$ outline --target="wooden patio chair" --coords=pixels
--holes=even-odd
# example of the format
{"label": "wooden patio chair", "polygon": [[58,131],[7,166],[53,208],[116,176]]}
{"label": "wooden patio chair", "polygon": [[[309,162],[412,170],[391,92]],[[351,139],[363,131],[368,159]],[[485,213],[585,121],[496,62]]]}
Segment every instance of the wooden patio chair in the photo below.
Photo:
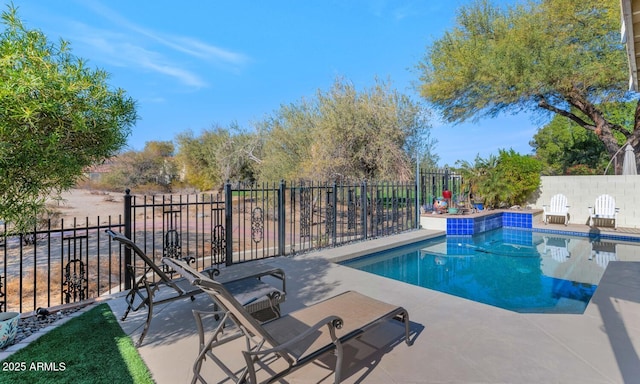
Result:
{"label": "wooden patio chair", "polygon": [[565,226],[569,223],[569,207],[566,195],[561,194],[557,194],[551,197],[550,205],[543,205],[543,220],[545,224],[548,224],[549,218],[552,217],[563,217]]}
{"label": "wooden patio chair", "polygon": [[[144,267],[137,267],[131,264],[126,266],[134,278],[133,286],[126,295],[127,308],[120,321],[125,321],[131,311],[135,312],[142,308],[147,308],[147,314],[145,326],[135,346],[140,346],[149,329],[153,315],[154,306],[189,297],[194,300],[196,295],[204,292],[201,288],[192,285],[185,277],[174,279],[170,277],[165,264],[158,265],[142,251],[140,247],[127,237],[120,233],[107,228],[106,233],[114,240],[131,249],[144,263]],[[212,278],[219,279],[232,294],[237,296],[238,300],[245,302],[247,297],[256,298],[247,304],[246,311],[263,319],[279,316],[279,305],[286,299],[286,290],[285,275],[283,269],[270,267],[269,265],[245,264],[224,268],[222,274],[218,268],[213,268],[202,271]],[[261,280],[263,276],[272,276],[281,281],[282,285],[280,289]],[[160,288],[168,287],[160,294]],[[269,312],[272,316],[264,314]]]}
{"label": "wooden patio chair", "polygon": [[614,229],[617,229],[617,215],[619,212],[619,208],[616,208],[615,199],[611,196],[607,194],[602,194],[597,198],[593,207],[589,207],[590,226],[593,226],[596,220],[603,221],[612,221],[613,223]]}
{"label": "wooden patio chair", "polygon": [[[248,314],[244,306],[223,285],[197,272],[182,260],[165,260],[179,273],[191,280],[192,284],[200,288],[216,300],[221,309],[218,314],[223,317],[211,334],[204,329],[202,317],[205,313],[194,310],[200,341],[200,351],[193,366],[194,376],[191,383],[198,381],[206,382],[200,372],[203,361],[208,358],[215,362],[234,382],[246,382],[257,383],[256,365],[261,363],[269,365],[269,377],[261,382],[270,383],[280,380],[289,373],[334,351],[336,356],[334,383],[340,383],[343,354],[343,343],[360,336],[373,327],[383,322],[395,319],[403,322],[405,327],[405,342],[410,346],[408,313],[404,308],[377,300],[353,291],[348,291],[313,305],[261,324]],[[214,349],[230,341],[244,336],[246,343],[241,353],[246,365],[237,375],[213,353]],[[236,325],[237,331],[234,335],[224,334],[228,320]],[[272,363],[277,359],[283,359],[286,363],[284,368],[280,370],[272,369]],[[211,336],[205,341],[205,333]]]}

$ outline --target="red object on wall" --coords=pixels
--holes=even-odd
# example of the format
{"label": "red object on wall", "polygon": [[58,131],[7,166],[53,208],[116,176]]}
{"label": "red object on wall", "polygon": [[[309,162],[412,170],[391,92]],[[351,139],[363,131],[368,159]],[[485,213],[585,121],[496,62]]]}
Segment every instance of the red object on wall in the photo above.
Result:
{"label": "red object on wall", "polygon": [[444,198],[448,200],[451,199],[452,195],[452,192],[450,190],[446,189],[445,188],[442,192],[443,199]]}

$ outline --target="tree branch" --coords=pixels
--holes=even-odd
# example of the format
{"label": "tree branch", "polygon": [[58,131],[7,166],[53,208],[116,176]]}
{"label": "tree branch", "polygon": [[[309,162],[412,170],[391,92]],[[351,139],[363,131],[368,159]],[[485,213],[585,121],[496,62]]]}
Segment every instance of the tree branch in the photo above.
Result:
{"label": "tree branch", "polygon": [[586,129],[591,131],[595,131],[596,127],[593,125],[586,122],[574,114],[549,104],[543,96],[539,95],[538,106],[542,108],[568,118],[572,120],[580,126]]}

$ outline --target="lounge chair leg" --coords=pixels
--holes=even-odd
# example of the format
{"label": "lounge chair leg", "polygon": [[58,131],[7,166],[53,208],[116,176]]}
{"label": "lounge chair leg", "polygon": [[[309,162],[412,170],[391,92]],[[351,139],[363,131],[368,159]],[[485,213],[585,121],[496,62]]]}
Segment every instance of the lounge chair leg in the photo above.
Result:
{"label": "lounge chair leg", "polygon": [[147,312],[147,317],[144,328],[140,337],[137,343],[136,342],[136,347],[140,347],[142,344],[142,342],[146,335],[149,329],[152,318],[153,310],[153,302],[152,298],[155,290],[150,287],[148,282],[145,281],[145,288],[147,292],[147,298],[146,303],[148,311]]}
{"label": "lounge chair leg", "polygon": [[341,381],[342,359],[343,361],[343,348],[342,343],[338,341],[336,344],[336,354],[335,352],[336,358],[335,378],[334,380],[335,384],[339,384]]}
{"label": "lounge chair leg", "polygon": [[132,292],[131,290],[125,299],[127,303],[127,308],[124,314],[121,318],[120,320],[123,321],[125,321],[128,315],[131,310],[133,305],[134,295],[132,295],[133,290]]}

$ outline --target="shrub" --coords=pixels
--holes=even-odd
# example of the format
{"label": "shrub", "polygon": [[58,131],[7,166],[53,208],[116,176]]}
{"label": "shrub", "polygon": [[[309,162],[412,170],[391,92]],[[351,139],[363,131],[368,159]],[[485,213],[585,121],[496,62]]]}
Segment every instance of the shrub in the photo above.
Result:
{"label": "shrub", "polygon": [[511,150],[500,150],[498,157],[492,155],[487,159],[476,157],[474,165],[465,161],[456,163],[462,165],[458,170],[464,177],[463,190],[471,194],[476,202],[482,202],[489,207],[511,206],[524,204],[529,196],[538,189],[540,182],[541,163],[534,158],[521,155]]}

